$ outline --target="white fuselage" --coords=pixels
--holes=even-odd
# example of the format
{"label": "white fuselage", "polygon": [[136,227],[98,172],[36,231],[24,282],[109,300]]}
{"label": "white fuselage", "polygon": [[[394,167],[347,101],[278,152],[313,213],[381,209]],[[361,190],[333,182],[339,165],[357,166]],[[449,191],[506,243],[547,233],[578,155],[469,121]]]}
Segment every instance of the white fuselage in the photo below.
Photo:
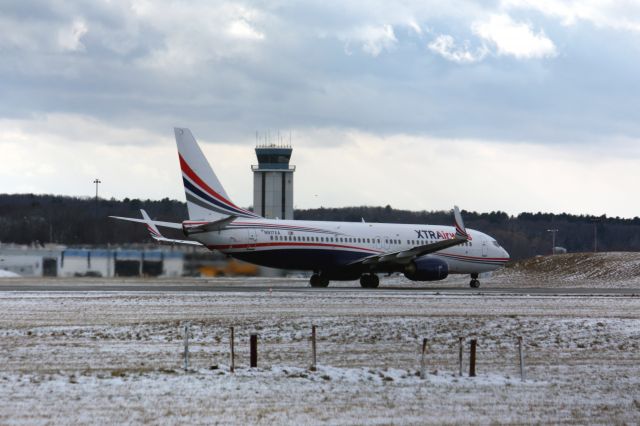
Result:
{"label": "white fuselage", "polygon": [[[194,234],[189,236],[212,249],[216,249],[226,254],[260,265],[284,269],[305,270],[324,270],[339,269],[368,256],[411,249],[415,247],[453,238],[456,231],[454,227],[437,225],[342,222],[283,220],[238,218],[221,230]],[[426,255],[446,261],[450,273],[462,274],[479,273],[495,270],[504,265],[509,259],[507,252],[491,237],[481,232],[467,229],[470,238],[468,242]]]}

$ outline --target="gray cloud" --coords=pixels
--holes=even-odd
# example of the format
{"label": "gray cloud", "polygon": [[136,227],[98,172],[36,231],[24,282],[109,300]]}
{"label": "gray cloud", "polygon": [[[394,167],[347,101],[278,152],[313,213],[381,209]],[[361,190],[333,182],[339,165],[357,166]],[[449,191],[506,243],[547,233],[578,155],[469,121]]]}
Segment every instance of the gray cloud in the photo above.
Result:
{"label": "gray cloud", "polygon": [[[486,3],[415,2],[393,7],[385,3],[355,2],[332,6],[324,2],[228,3],[192,2],[188,4],[169,2],[120,1],[106,2],[23,2],[0,6],[4,31],[0,41],[0,90],[5,101],[0,107],[0,116],[19,117],[56,113],[86,115],[121,127],[136,126],[156,131],[181,123],[228,140],[242,140],[256,129],[340,127],[385,134],[402,133],[544,143],[596,143],[613,135],[636,139],[640,133],[636,118],[638,89],[635,76],[640,72],[637,56],[638,34],[628,29],[628,18],[622,27],[596,25],[585,18],[567,23],[567,11],[526,12],[533,7],[526,2]],[[535,55],[503,44],[503,55],[484,53],[477,23],[512,12],[514,24],[529,26],[531,35],[543,41]],[[484,38],[499,46],[502,35],[483,27]],[[461,42],[458,52],[442,36]],[[605,22],[613,22],[616,16],[609,11]]]}

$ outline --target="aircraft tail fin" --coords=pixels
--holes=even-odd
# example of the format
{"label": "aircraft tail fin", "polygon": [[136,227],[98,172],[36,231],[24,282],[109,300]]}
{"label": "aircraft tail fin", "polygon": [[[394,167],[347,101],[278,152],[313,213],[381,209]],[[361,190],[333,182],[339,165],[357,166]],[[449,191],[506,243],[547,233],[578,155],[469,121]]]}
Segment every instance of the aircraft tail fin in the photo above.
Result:
{"label": "aircraft tail fin", "polygon": [[185,128],[174,128],[186,197],[189,216],[189,220],[206,221],[215,221],[223,219],[229,216],[244,217],[260,217],[254,213],[239,207],[232,202],[214,172],[189,129]]}

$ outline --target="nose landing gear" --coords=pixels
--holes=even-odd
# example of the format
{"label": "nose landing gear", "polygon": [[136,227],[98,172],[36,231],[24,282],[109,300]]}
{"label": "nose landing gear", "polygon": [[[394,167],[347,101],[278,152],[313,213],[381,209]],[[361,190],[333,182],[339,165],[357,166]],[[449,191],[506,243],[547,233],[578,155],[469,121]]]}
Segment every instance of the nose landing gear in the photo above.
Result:
{"label": "nose landing gear", "polygon": [[470,287],[473,288],[479,288],[480,286],[480,282],[478,279],[479,274],[477,273],[472,273],[471,276]]}
{"label": "nose landing gear", "polygon": [[372,273],[373,274],[364,274],[360,277],[360,281],[361,287],[366,288],[377,288],[379,285],[379,279],[377,275]]}

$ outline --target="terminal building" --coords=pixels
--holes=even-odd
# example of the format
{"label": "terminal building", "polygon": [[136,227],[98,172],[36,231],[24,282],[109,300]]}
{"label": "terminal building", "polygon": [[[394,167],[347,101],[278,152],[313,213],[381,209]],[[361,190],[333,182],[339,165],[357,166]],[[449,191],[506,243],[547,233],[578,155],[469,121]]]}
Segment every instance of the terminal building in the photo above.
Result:
{"label": "terminal building", "polygon": [[293,220],[293,175],[296,166],[289,166],[292,150],[290,145],[263,144],[255,148],[258,164],[252,166],[254,177],[254,195],[253,200],[254,212],[265,218]]}
{"label": "terminal building", "polygon": [[63,246],[39,247],[0,244],[0,271],[5,271],[25,277],[70,277],[79,276],[102,277],[151,277],[155,276],[174,277],[182,276],[184,272],[184,251],[164,248],[138,248],[134,249],[114,248],[68,248]]}

